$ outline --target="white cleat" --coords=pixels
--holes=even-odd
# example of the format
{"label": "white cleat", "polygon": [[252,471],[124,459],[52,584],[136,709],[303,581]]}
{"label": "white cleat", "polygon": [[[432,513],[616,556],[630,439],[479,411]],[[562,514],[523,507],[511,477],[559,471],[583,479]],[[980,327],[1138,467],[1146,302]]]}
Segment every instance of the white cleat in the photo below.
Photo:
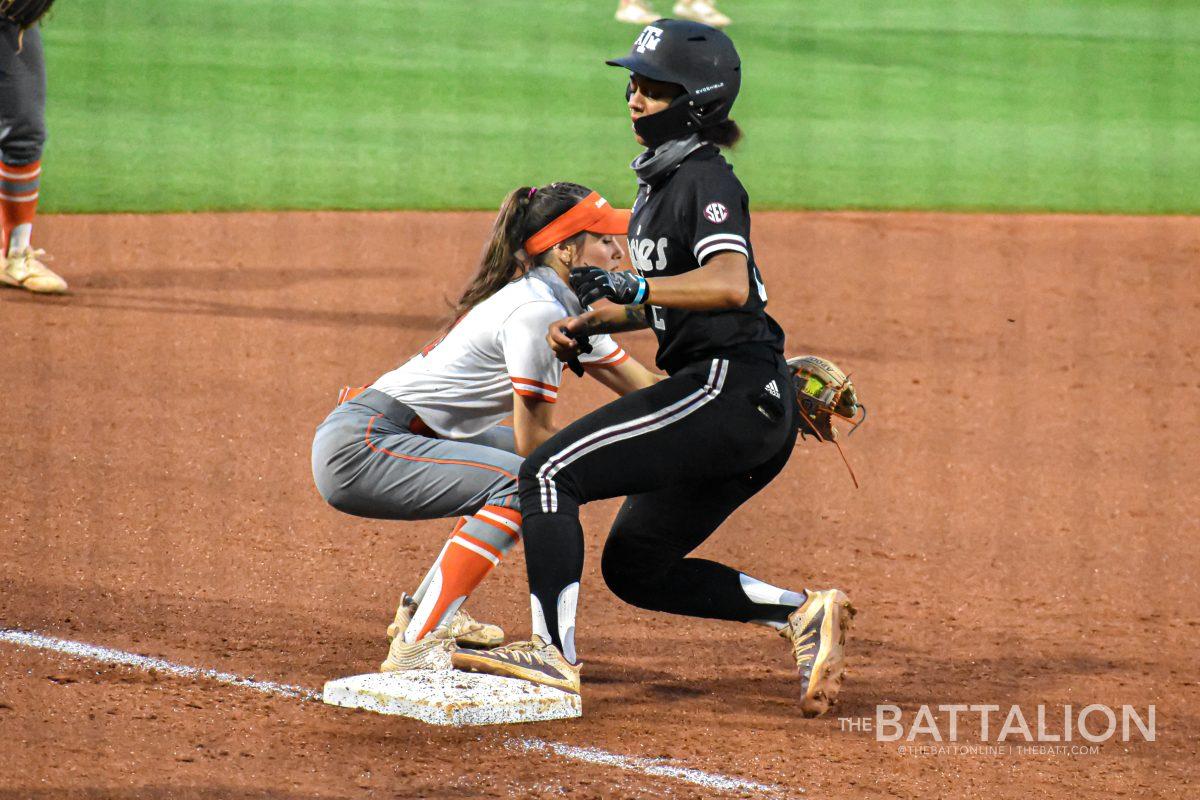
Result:
{"label": "white cleat", "polygon": [[[460,606],[448,623],[448,635],[464,647],[490,648],[502,644],[504,640],[503,630],[498,626],[477,621]],[[418,605],[408,594],[403,594],[392,623],[387,630],[388,639],[403,638],[404,633],[417,610]],[[438,635],[436,631],[429,635]]]}
{"label": "white cleat", "polygon": [[38,258],[45,257],[45,251],[27,248],[5,259],[3,269],[0,273],[0,282],[36,293],[55,294],[65,293],[68,287],[66,281],[43,264]]}
{"label": "white cleat", "polygon": [[647,25],[653,23],[662,17],[653,10],[645,0],[622,0],[615,14],[615,19],[621,22],[640,25]]}
{"label": "white cleat", "polygon": [[454,640],[447,637],[443,628],[434,631],[424,639],[415,643],[405,643],[402,636],[394,638],[389,648],[388,656],[380,665],[380,672],[395,672],[415,670],[448,670],[452,668],[452,653],[455,648]]}
{"label": "white cleat", "polygon": [[692,20],[717,28],[725,27],[731,23],[731,18],[717,10],[714,4],[708,0],[681,0],[675,3],[673,12],[676,17]]}

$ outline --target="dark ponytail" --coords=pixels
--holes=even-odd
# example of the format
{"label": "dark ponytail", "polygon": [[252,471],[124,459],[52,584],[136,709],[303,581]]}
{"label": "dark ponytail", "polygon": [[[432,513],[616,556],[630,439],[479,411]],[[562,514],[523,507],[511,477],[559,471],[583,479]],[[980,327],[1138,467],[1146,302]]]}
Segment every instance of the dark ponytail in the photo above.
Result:
{"label": "dark ponytail", "polygon": [[508,284],[524,275],[535,264],[522,252],[525,240],[587,196],[592,190],[578,184],[566,182],[557,182],[541,188],[523,187],[516,189],[506,197],[494,222],[490,238],[483,252],[477,272],[463,292],[454,307],[454,319],[459,319],[472,308]]}
{"label": "dark ponytail", "polygon": [[738,144],[743,137],[743,133],[738,124],[733,119],[726,119],[701,130],[701,138],[724,149],[732,148]]}

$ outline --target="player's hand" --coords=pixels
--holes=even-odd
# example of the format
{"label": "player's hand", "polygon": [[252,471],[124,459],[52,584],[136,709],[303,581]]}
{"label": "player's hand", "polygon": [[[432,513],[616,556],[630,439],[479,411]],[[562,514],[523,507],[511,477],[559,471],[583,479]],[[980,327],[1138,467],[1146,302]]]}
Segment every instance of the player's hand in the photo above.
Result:
{"label": "player's hand", "polygon": [[586,332],[587,326],[586,321],[581,317],[568,317],[552,323],[549,327],[546,340],[558,359],[565,362],[576,359],[580,352],[590,352],[591,348]]}
{"label": "player's hand", "polygon": [[635,305],[647,302],[649,289],[646,279],[635,272],[629,271],[612,272],[596,267],[584,267],[571,270],[568,282],[582,304],[586,307],[603,298],[619,305]]}

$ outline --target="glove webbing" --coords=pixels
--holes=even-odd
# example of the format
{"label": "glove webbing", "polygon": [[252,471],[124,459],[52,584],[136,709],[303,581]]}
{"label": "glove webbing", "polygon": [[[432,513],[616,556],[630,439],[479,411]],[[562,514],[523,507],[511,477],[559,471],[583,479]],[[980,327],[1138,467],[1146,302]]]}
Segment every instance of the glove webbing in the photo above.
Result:
{"label": "glove webbing", "polygon": [[832,441],[839,453],[848,470],[856,489],[861,488],[855,474],[841,446],[836,437],[830,440],[825,439],[821,434],[802,406],[800,406],[799,410],[801,418],[808,426],[820,442]]}

